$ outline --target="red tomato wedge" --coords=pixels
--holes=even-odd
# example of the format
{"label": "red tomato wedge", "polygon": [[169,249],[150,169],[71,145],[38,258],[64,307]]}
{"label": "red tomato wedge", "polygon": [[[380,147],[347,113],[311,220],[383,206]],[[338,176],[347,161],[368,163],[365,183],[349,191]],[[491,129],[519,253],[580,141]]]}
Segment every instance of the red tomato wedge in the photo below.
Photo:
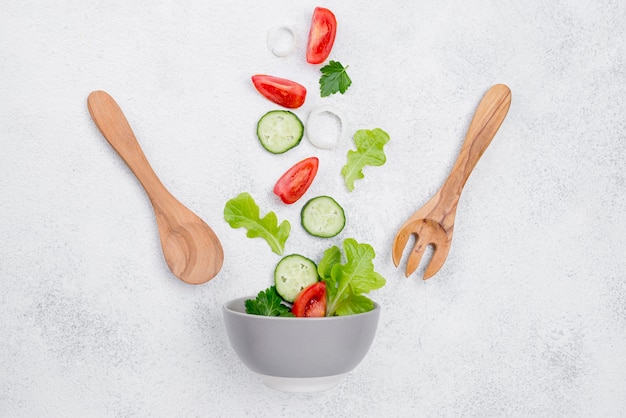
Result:
{"label": "red tomato wedge", "polygon": [[308,63],[317,64],[324,62],[329,55],[333,46],[336,35],[337,23],[335,16],[329,9],[316,7],[313,14],[308,39],[306,54],[306,59]]}
{"label": "red tomato wedge", "polygon": [[300,84],[290,80],[268,75],[258,74],[251,77],[253,84],[259,93],[268,99],[277,104],[287,108],[298,108],[304,103],[306,96],[306,88]]}
{"label": "red tomato wedge", "polygon": [[310,157],[297,163],[284,173],[278,180],[274,187],[273,192],[280,197],[283,202],[287,204],[292,204],[301,198],[308,189],[313,181],[318,170],[319,161],[317,157]]}
{"label": "red tomato wedge", "polygon": [[294,302],[292,309],[292,313],[297,317],[324,317],[326,314],[326,289],[325,282],[321,281],[307,287],[299,293]]}

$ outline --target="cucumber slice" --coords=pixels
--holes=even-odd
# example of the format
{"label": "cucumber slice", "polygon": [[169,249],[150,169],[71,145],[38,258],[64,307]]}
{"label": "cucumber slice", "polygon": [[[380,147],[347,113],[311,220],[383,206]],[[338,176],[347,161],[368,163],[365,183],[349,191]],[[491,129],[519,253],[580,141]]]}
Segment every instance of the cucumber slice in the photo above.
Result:
{"label": "cucumber slice", "polygon": [[310,234],[314,236],[326,238],[333,237],[340,233],[343,229],[345,225],[345,214],[343,208],[332,198],[328,196],[318,196],[308,201],[304,206],[301,212],[301,222],[304,229]]}
{"label": "cucumber slice", "polygon": [[270,152],[276,154],[281,154],[298,145],[303,137],[304,130],[304,126],[301,120],[293,112],[285,110],[274,110],[268,112],[260,118],[257,124],[257,136],[263,147]]}
{"label": "cucumber slice", "polygon": [[281,259],[275,269],[274,278],[276,289],[279,294],[285,301],[293,303],[299,293],[310,285],[318,281],[317,266],[313,261],[299,254],[291,254]]}

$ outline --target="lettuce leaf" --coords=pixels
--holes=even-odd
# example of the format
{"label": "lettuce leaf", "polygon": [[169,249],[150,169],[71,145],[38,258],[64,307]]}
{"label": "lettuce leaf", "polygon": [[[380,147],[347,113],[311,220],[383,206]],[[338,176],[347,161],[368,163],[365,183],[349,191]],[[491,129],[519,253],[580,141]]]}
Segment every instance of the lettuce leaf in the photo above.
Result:
{"label": "lettuce leaf", "polygon": [[330,277],[333,266],[341,262],[341,250],[337,246],[333,246],[325,250],[323,257],[317,266],[318,274],[321,278]]}
{"label": "lettuce leaf", "polygon": [[259,208],[249,193],[243,192],[236,197],[227,201],[224,210],[224,218],[232,228],[238,228],[243,227],[247,229],[246,237],[253,238],[260,237],[266,240],[273,252],[279,255],[283,254],[285,244],[290,234],[291,227],[289,222],[285,220],[278,225],[278,220],[276,215],[273,211],[268,213],[261,219],[259,213]]}
{"label": "lettuce leaf", "polygon": [[358,130],[354,135],[354,139],[357,149],[348,151],[347,158],[347,162],[342,169],[341,173],[344,178],[347,187],[349,191],[353,191],[354,187],[354,181],[364,177],[362,170],[366,165],[375,166],[382,166],[386,161],[386,157],[383,148],[390,138],[388,134],[380,128],[370,130]]}
{"label": "lettuce leaf", "polygon": [[386,281],[380,274],[374,271],[374,266],[372,261],[375,257],[375,252],[369,244],[361,244],[350,237],[343,242],[343,248],[347,262],[341,265],[341,251],[336,245],[325,251],[322,259],[318,264],[318,273],[326,284],[327,294],[327,316],[338,316],[355,314],[370,311],[374,306],[373,302],[363,294],[380,288],[385,285]]}

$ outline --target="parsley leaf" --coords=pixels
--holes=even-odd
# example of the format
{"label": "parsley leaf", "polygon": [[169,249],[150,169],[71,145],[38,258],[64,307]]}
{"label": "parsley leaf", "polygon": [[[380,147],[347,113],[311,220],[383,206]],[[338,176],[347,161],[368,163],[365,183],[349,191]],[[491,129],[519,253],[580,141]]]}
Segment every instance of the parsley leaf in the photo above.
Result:
{"label": "parsley leaf", "polygon": [[375,256],[373,248],[367,244],[361,244],[349,237],[343,243],[343,248],[346,258],[346,263],[341,265],[341,251],[336,245],[325,251],[322,259],[318,265],[318,272],[326,284],[327,294],[327,316],[348,315],[366,312],[373,309],[374,303],[363,294],[380,288],[385,285],[386,281],[379,273],[375,272],[372,261]]}
{"label": "parsley leaf", "polygon": [[244,192],[226,202],[224,210],[224,218],[232,228],[237,228],[244,227],[248,230],[246,236],[250,238],[260,237],[266,240],[273,252],[279,255],[283,254],[285,243],[290,233],[291,225],[286,219],[279,226],[276,214],[272,212],[267,213],[262,219],[259,215],[259,208],[249,193]]}
{"label": "parsley leaf", "polygon": [[372,130],[358,130],[354,135],[354,141],[357,147],[356,151],[352,150],[348,151],[346,164],[342,169],[341,173],[344,178],[347,187],[350,192],[354,189],[354,181],[363,178],[362,168],[367,165],[374,166],[381,166],[386,162],[386,158],[383,148],[390,138],[388,134],[381,129],[377,128]]}
{"label": "parsley leaf", "polygon": [[246,313],[250,314],[268,316],[294,316],[289,307],[282,303],[282,299],[277,292],[275,286],[272,286],[264,291],[259,292],[255,299],[249,299],[245,301]]}
{"label": "parsley leaf", "polygon": [[352,82],[346,71],[348,66],[344,67],[341,63],[331,60],[328,64],[321,68],[322,75],[319,81],[321,98],[339,92],[343,95]]}

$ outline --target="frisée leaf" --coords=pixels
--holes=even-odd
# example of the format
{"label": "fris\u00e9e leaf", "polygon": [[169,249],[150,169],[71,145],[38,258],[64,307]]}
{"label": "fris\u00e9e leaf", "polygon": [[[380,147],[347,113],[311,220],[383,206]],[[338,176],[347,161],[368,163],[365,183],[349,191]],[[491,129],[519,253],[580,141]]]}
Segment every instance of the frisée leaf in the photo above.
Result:
{"label": "fris\u00e9e leaf", "polygon": [[343,241],[343,250],[346,260],[346,264],[341,264],[341,251],[336,245],[325,251],[322,259],[318,264],[318,273],[326,284],[327,294],[327,316],[340,316],[361,313],[372,310],[374,306],[373,301],[363,294],[380,288],[385,285],[386,281],[379,273],[375,272],[372,260],[375,258],[375,250],[368,244],[362,244],[351,238]]}
{"label": "fris\u00e9e leaf", "polygon": [[349,191],[353,191],[354,187],[354,181],[364,177],[362,170],[366,165],[375,166],[382,166],[386,161],[386,157],[383,148],[390,138],[388,134],[380,128],[370,130],[358,130],[354,135],[354,139],[357,149],[348,151],[347,156],[347,162],[342,169],[341,173],[344,178],[347,187]]}
{"label": "fris\u00e9e leaf", "polygon": [[247,229],[246,237],[253,238],[260,237],[266,240],[273,252],[279,255],[283,254],[285,243],[289,236],[291,228],[290,223],[286,220],[282,221],[279,226],[277,217],[274,212],[269,212],[261,219],[259,208],[250,194],[245,191],[234,198],[227,201],[224,210],[224,218],[232,228],[238,228],[243,227]]}

